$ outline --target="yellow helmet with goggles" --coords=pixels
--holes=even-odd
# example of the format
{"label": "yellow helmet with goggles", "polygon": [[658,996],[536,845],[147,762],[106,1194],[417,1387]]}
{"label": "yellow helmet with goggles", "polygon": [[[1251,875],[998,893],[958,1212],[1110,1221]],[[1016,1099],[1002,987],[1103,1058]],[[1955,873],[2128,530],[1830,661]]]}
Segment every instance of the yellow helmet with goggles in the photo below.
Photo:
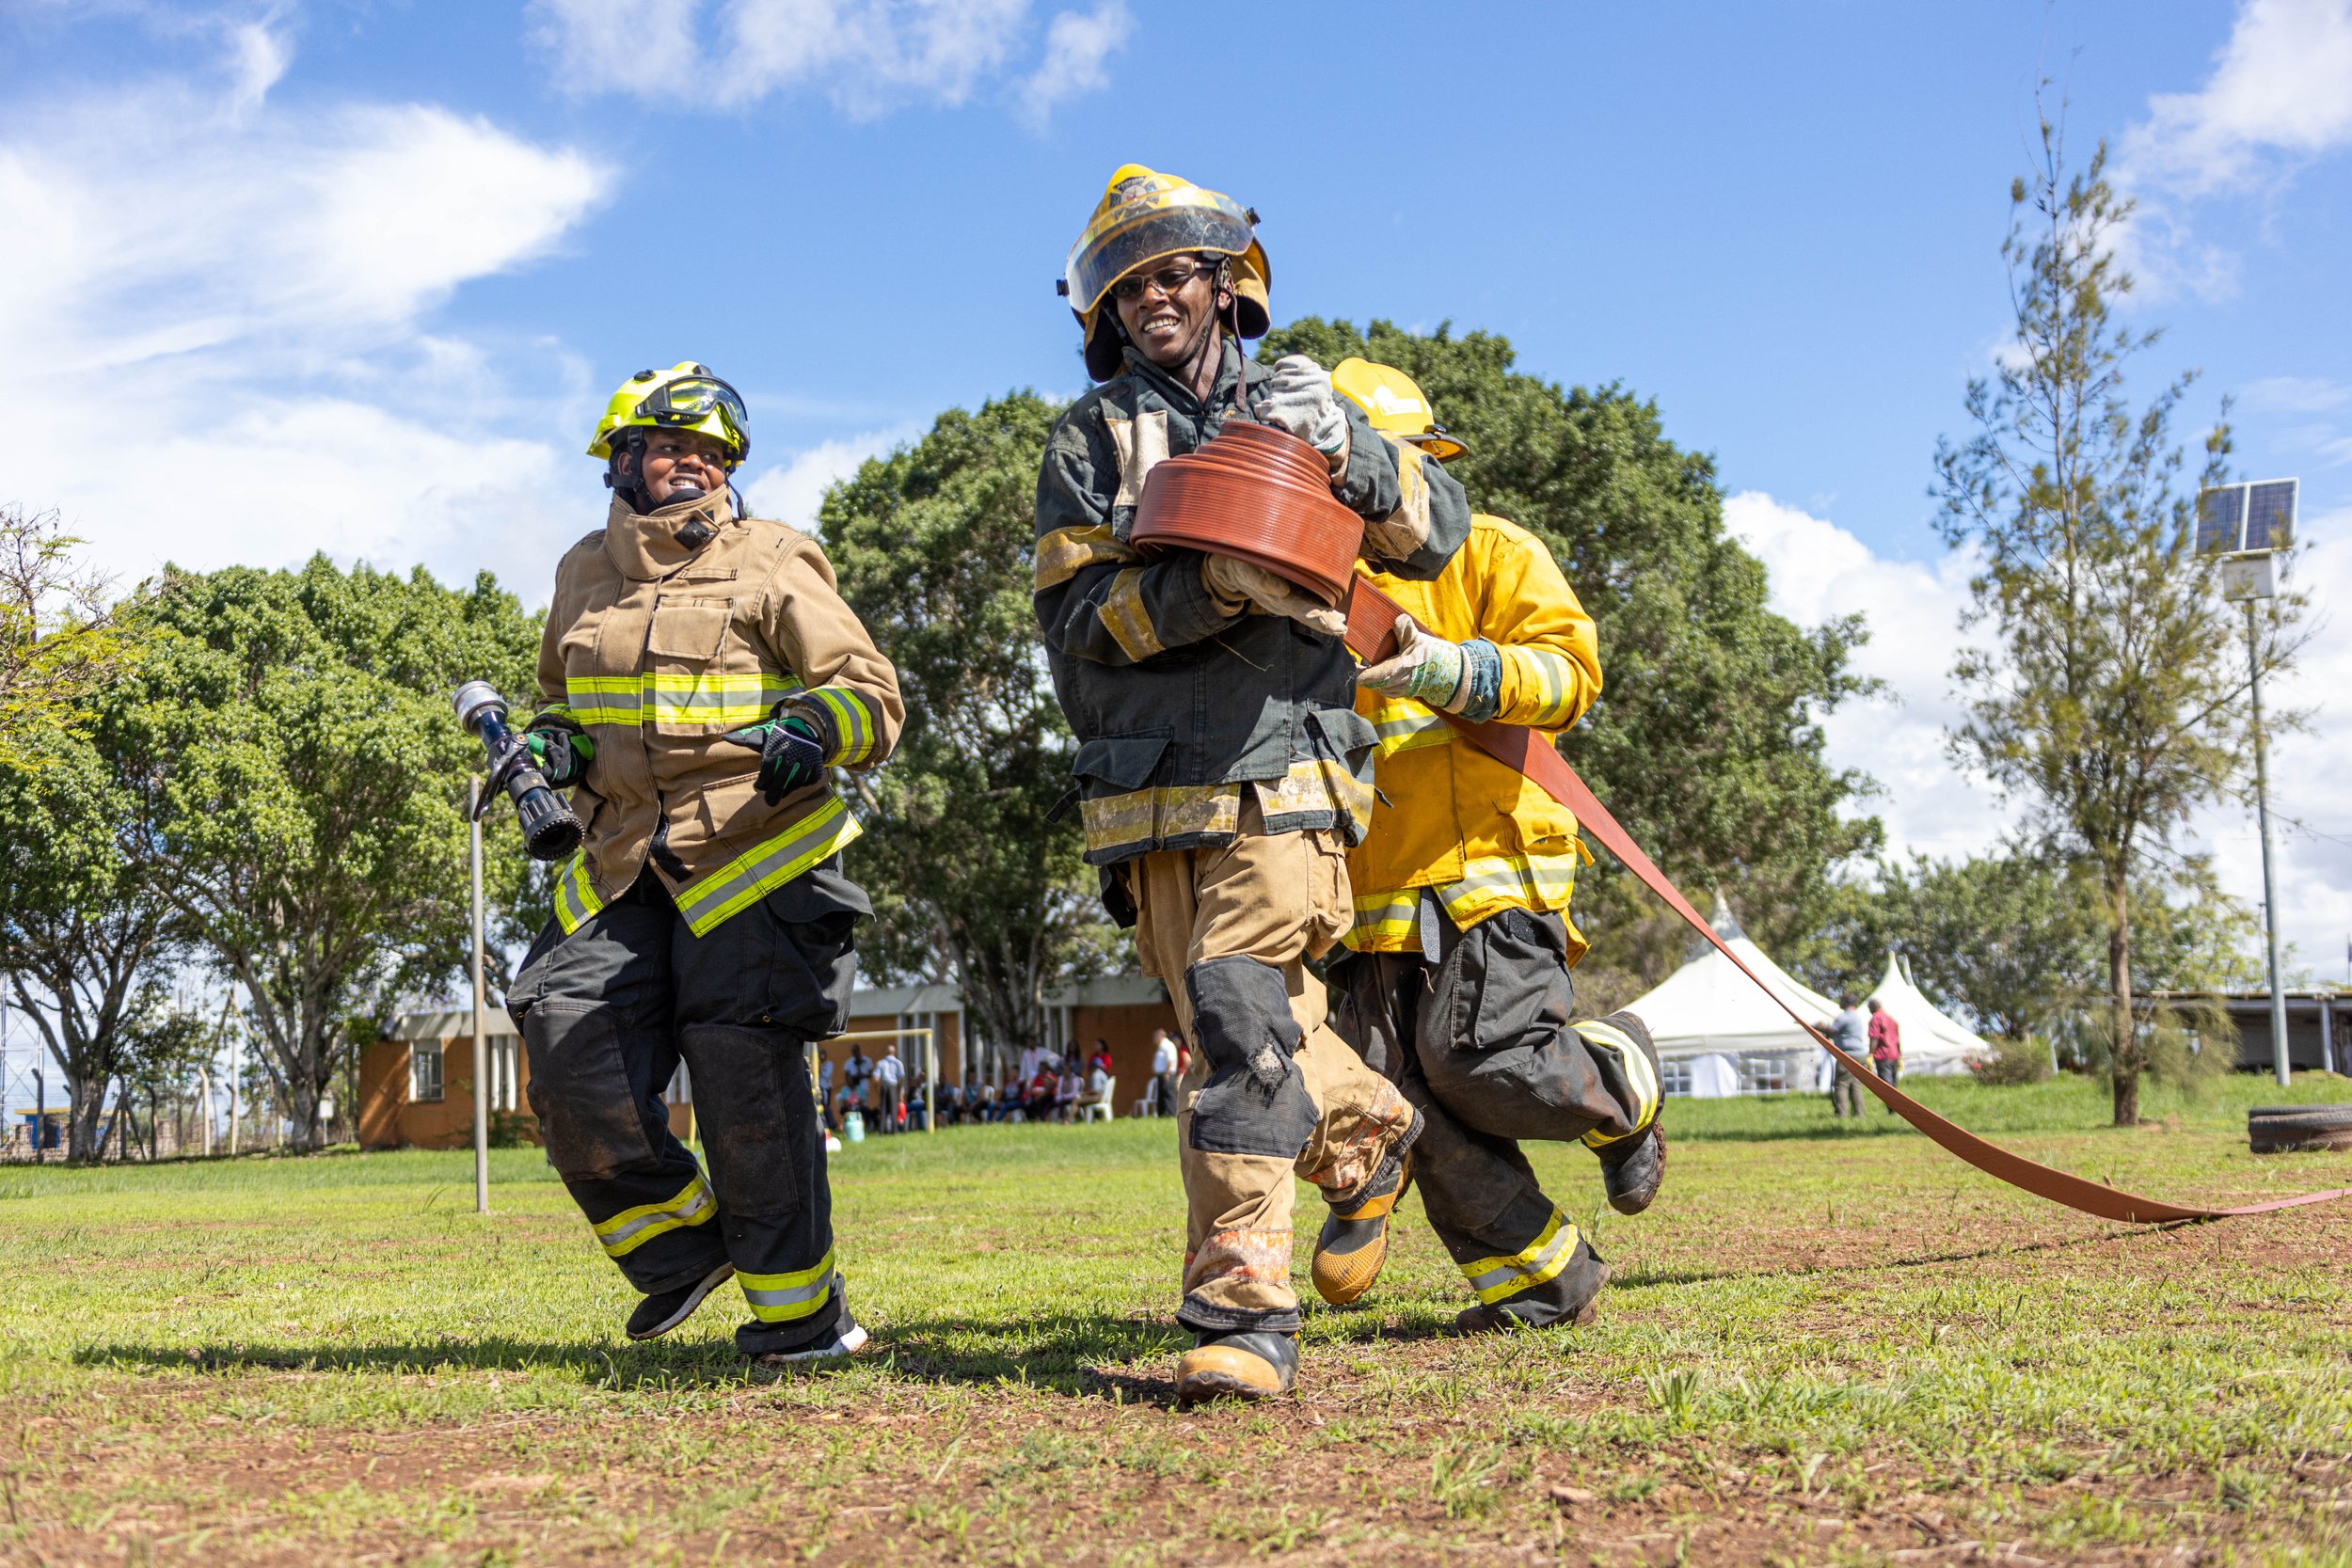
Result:
{"label": "yellow helmet with goggles", "polygon": [[1235,329],[1242,338],[1262,337],[1269,328],[1269,263],[1253,231],[1257,214],[1223,195],[1135,163],[1115,170],[1088,224],[1070,252],[1060,286],[1083,329],[1087,369],[1096,380],[1107,379],[1118,372],[1121,344],[1115,313],[1104,309],[1114,283],[1130,272],[1176,256],[1207,255],[1231,259]]}
{"label": "yellow helmet with goggles", "polygon": [[1412,443],[1429,456],[1443,461],[1460,455],[1467,448],[1434,421],[1432,406],[1419,386],[1401,370],[1352,356],[1343,360],[1331,372],[1333,389],[1360,406],[1375,430]]}
{"label": "yellow helmet with goggles", "polygon": [[613,393],[595,433],[587,454],[609,460],[613,456],[613,433],[633,428],[691,430],[719,440],[725,451],[725,467],[731,471],[748,455],[747,411],[739,393],[703,364],[683,360],[664,371],[641,371]]}

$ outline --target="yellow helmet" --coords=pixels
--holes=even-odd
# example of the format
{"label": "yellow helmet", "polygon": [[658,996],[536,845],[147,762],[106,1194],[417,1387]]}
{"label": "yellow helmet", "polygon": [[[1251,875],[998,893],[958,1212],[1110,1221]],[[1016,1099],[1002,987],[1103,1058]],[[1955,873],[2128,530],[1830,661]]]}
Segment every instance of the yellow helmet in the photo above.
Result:
{"label": "yellow helmet", "polygon": [[1177,255],[1210,254],[1232,258],[1238,332],[1244,339],[1263,336],[1270,326],[1269,297],[1270,271],[1263,249],[1254,235],[1256,214],[1225,196],[1136,163],[1115,169],[1087,226],[1070,252],[1058,291],[1068,297],[1083,329],[1087,370],[1099,381],[1117,373],[1121,347],[1114,318],[1102,308],[1113,283],[1134,270]]}
{"label": "yellow helmet", "polygon": [[1333,389],[1359,404],[1375,429],[1413,443],[1429,456],[1442,461],[1460,455],[1467,448],[1434,421],[1433,411],[1425,395],[1414,381],[1400,370],[1355,356],[1343,360],[1331,372]]}
{"label": "yellow helmet", "polygon": [[615,430],[636,427],[692,430],[722,442],[730,472],[748,455],[747,411],[739,393],[703,364],[683,360],[664,371],[641,371],[613,393],[595,433],[587,454],[610,460],[612,454],[612,436]]}

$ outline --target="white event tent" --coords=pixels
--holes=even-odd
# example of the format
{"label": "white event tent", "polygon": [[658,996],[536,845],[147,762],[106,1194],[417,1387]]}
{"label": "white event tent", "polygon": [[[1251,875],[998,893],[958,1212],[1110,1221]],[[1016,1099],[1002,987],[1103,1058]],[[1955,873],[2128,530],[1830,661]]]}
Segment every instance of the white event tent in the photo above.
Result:
{"label": "white event tent", "polygon": [[[1804,1092],[1825,1087],[1829,1056],[1772,997],[1785,999],[1805,1022],[1825,1024],[1838,1010],[1835,1001],[1796,982],[1746,936],[1719,895],[1711,926],[1772,994],[1769,994],[1711,945],[1706,945],[1663,982],[1627,1006],[1648,1025],[1661,1057],[1667,1092],[1707,1099],[1756,1093]],[[1908,981],[1890,954],[1887,973],[1874,994],[1900,1026],[1906,1073],[1947,1074],[1963,1071],[1967,1054],[1990,1053],[1983,1041],[1937,1011]]]}

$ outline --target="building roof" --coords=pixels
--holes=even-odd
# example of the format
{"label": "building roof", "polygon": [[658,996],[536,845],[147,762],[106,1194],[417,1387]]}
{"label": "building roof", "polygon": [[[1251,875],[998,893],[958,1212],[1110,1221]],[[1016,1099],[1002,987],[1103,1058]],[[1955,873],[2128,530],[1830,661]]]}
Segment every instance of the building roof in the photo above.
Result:
{"label": "building roof", "polygon": [[[412,1042],[432,1040],[470,1039],[474,1026],[470,1008],[459,1010],[417,1010],[397,1015],[386,1037],[391,1040]],[[512,1019],[502,1005],[485,1007],[485,1037],[512,1038],[516,1032]]]}

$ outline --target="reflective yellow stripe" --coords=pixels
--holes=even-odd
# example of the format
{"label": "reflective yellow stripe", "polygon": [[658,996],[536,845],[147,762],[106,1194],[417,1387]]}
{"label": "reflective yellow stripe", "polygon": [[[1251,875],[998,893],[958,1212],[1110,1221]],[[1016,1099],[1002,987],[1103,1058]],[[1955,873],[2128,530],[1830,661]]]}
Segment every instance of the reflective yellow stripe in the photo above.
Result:
{"label": "reflective yellow stripe", "polygon": [[1541,911],[1565,909],[1571,898],[1578,862],[1571,856],[1539,857],[1514,855],[1466,860],[1462,879],[1438,890],[1439,896],[1457,926],[1466,927],[1503,907]]}
{"label": "reflective yellow stripe", "polygon": [[1484,1259],[1460,1267],[1481,1304],[1491,1305],[1542,1285],[1559,1275],[1572,1258],[1580,1237],[1576,1226],[1556,1208],[1547,1227],[1532,1243],[1515,1255]]}
{"label": "reflective yellow stripe", "polygon": [[554,892],[554,913],[564,932],[568,935],[603,907],[603,900],[597,895],[590,877],[584,850],[576,854],[558,875]]}
{"label": "reflective yellow stripe", "polygon": [[766,1275],[739,1271],[737,1276],[755,1318],[767,1323],[788,1322],[811,1315],[826,1301],[832,1291],[835,1253],[831,1247],[813,1268],[794,1272]]}
{"label": "reflective yellow stripe", "polygon": [[1396,951],[1418,950],[1420,944],[1415,931],[1419,889],[1359,895],[1354,898],[1354,923],[1344,938],[1347,946],[1357,951]]}
{"label": "reflective yellow stripe", "polygon": [[1055,530],[1038,541],[1035,552],[1034,591],[1042,592],[1068,580],[1079,571],[1092,564],[1129,562],[1137,559],[1137,552],[1117,540],[1111,528],[1105,524]]}
{"label": "reflective yellow stripe", "polygon": [[763,671],[739,673],[644,673],[637,675],[576,677],[566,682],[566,697],[575,719],[582,724],[636,725],[649,719],[654,722],[736,728],[766,720],[777,703],[803,689],[802,684],[790,674]]}
{"label": "reflective yellow stripe", "polygon": [[1595,1149],[1640,1133],[1647,1128],[1656,1116],[1661,1101],[1661,1085],[1648,1057],[1629,1037],[1614,1027],[1597,1020],[1574,1024],[1574,1029],[1591,1046],[1609,1051],[1620,1057],[1626,1078],[1636,1098],[1636,1116],[1630,1132],[1612,1136],[1597,1130],[1587,1132],[1581,1141]]}
{"label": "reflective yellow stripe", "polygon": [[675,905],[695,936],[705,935],[723,922],[842,847],[860,834],[861,827],[840,800],[834,798],[776,836],[758,845],[687,886],[676,895]]}
{"label": "reflective yellow stripe", "polygon": [[1379,702],[1372,716],[1380,756],[1390,756],[1405,751],[1446,744],[1454,737],[1452,730],[1434,710],[1412,699],[1391,699]]}
{"label": "reflective yellow stripe", "polygon": [[1114,576],[1099,614],[1106,629],[1131,659],[1139,662],[1165,650],[1141,598],[1142,567],[1124,569]]}
{"label": "reflective yellow stripe", "polygon": [[620,676],[584,676],[566,679],[566,700],[577,721],[583,725],[605,724],[635,725],[640,721],[643,705],[643,682],[638,675]]}
{"label": "reflective yellow stripe", "polygon": [[825,686],[815,689],[810,694],[833,714],[838,745],[837,754],[827,760],[841,766],[854,766],[870,756],[875,747],[876,728],[871,712],[860,695],[838,687]]}
{"label": "reflective yellow stripe", "polygon": [[698,1226],[708,1221],[716,1213],[715,1197],[698,1171],[689,1183],[669,1200],[629,1209],[594,1225],[592,1228],[607,1254],[617,1259],[656,1237],[682,1227]]}

